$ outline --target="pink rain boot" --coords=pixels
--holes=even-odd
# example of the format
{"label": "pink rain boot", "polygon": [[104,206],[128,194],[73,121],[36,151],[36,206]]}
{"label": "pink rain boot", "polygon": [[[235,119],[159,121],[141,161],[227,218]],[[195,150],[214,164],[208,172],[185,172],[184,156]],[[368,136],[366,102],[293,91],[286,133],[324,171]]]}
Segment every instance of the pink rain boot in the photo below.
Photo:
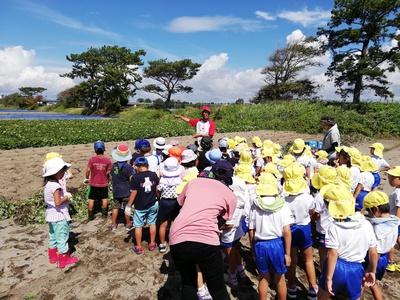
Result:
{"label": "pink rain boot", "polygon": [[58,267],[61,269],[65,268],[66,266],[74,264],[78,262],[79,260],[78,258],[74,257],[73,257],[68,253],[64,253],[66,254],[59,254],[58,257]]}
{"label": "pink rain boot", "polygon": [[57,248],[48,248],[48,256],[50,264],[54,264],[57,263],[58,259],[57,252]]}

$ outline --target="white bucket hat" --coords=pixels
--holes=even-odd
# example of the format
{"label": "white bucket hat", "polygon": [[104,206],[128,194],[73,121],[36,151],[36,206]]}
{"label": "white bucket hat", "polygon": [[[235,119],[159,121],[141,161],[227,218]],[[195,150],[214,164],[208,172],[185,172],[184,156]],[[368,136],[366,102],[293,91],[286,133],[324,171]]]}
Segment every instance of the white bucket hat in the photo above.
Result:
{"label": "white bucket hat", "polygon": [[168,157],[163,163],[162,175],[165,177],[177,177],[180,175],[181,171],[181,167],[178,160],[174,157]]}
{"label": "white bucket hat", "polygon": [[112,157],[115,161],[119,162],[123,162],[128,161],[132,159],[132,155],[131,152],[126,144],[119,144],[117,147],[112,150]]}
{"label": "white bucket hat", "polygon": [[62,158],[56,157],[49,160],[44,164],[43,169],[43,177],[46,177],[51,176],[56,174],[62,169],[65,167],[69,168],[72,165],[70,164],[65,162]]}
{"label": "white bucket hat", "polygon": [[156,138],[153,142],[153,145],[155,149],[157,149],[161,150],[165,148],[166,144],[165,145],[166,141],[165,138],[161,137]]}
{"label": "white bucket hat", "polygon": [[197,159],[197,155],[193,152],[194,151],[190,149],[186,149],[182,152],[181,157],[181,162],[184,163],[188,163]]}

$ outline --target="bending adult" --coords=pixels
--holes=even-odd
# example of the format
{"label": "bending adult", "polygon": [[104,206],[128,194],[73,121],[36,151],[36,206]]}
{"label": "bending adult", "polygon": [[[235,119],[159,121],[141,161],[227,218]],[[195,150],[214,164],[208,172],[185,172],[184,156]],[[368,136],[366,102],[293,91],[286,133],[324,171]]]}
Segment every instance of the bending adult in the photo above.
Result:
{"label": "bending adult", "polygon": [[182,279],[182,299],[197,299],[197,274],[196,265],[198,265],[203,275],[204,280],[213,299],[230,299],[225,286],[223,275],[223,260],[220,248],[218,221],[232,219],[237,201],[235,194],[227,187],[232,184],[233,168],[229,162],[221,160],[214,164],[212,168],[213,178],[197,178],[187,183],[177,200],[181,208],[180,212],[171,227],[169,237],[171,254]]}
{"label": "bending adult", "polygon": [[320,124],[325,134],[323,139],[322,150],[325,150],[329,155],[329,159],[336,159],[335,155],[336,151],[335,148],[340,146],[341,142],[340,141],[340,133],[337,125],[333,118],[332,118],[328,116],[323,116],[320,121]]}
{"label": "bending adult", "polygon": [[179,115],[175,115],[175,117],[179,118],[184,121],[189,123],[189,125],[196,128],[196,133],[192,136],[197,139],[198,145],[200,145],[200,142],[203,137],[208,137],[212,138],[214,136],[215,132],[215,123],[211,120],[209,119],[211,112],[211,108],[208,106],[202,106],[201,109],[201,118],[197,118],[191,119],[185,116]]}

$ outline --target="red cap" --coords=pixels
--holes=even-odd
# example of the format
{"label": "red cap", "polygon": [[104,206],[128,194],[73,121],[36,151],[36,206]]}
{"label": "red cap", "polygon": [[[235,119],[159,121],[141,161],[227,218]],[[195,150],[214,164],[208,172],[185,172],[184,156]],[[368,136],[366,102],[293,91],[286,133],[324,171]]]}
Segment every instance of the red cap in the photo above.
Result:
{"label": "red cap", "polygon": [[200,108],[202,112],[205,111],[209,111],[207,112],[211,113],[211,108],[208,106],[203,106]]}

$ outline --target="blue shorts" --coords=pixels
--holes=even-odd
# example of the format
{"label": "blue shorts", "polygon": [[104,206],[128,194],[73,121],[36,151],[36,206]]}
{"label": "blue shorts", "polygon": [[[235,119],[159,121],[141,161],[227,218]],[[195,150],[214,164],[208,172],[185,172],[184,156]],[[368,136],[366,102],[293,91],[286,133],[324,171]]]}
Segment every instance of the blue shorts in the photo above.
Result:
{"label": "blue shorts", "polygon": [[374,177],[374,184],[372,185],[372,189],[374,189],[378,187],[380,185],[381,181],[381,177],[379,173],[380,172],[375,172],[373,173],[372,173]]}
{"label": "blue shorts", "polygon": [[311,229],[311,225],[310,223],[306,225],[299,225],[293,224],[290,226],[292,235],[292,241],[291,248],[296,248],[304,250],[312,246]]}
{"label": "blue shorts", "polygon": [[143,210],[139,210],[135,209],[134,212],[133,219],[133,223],[134,227],[139,228],[143,227],[145,223],[145,219],[146,221],[147,219],[146,224],[151,225],[156,224],[157,217],[158,211],[158,207],[159,205],[157,201],[154,205],[147,209]]}
{"label": "blue shorts", "polygon": [[285,265],[284,250],[284,244],[281,238],[278,238],[270,240],[263,240],[257,241],[255,245],[256,264],[260,275],[264,275],[268,273],[273,272],[277,274],[284,274],[288,271]]}
{"label": "blue shorts", "polygon": [[240,239],[238,239],[232,242],[226,243],[221,241],[220,244],[222,249],[232,248],[237,247],[235,246],[239,243]]}
{"label": "blue shorts", "polygon": [[370,192],[362,190],[358,195],[356,199],[355,206],[355,210],[357,211],[361,211],[363,207],[363,204],[365,196]]}
{"label": "blue shorts", "polygon": [[[389,262],[389,258],[388,253],[384,253],[386,254],[380,254],[380,256],[377,263],[376,274],[376,280],[382,280],[385,273],[386,267],[388,266]],[[368,266],[369,262],[369,257],[367,252],[367,255],[363,264],[364,269],[366,270]]]}
{"label": "blue shorts", "polygon": [[[342,295],[346,297],[346,299],[356,299],[360,298],[362,290],[362,282],[364,274],[364,269],[361,263],[353,262],[349,262],[342,259],[338,258],[335,268],[332,280],[332,287],[334,295]],[[325,262],[319,281],[319,287],[326,290],[326,276],[327,262]]]}

